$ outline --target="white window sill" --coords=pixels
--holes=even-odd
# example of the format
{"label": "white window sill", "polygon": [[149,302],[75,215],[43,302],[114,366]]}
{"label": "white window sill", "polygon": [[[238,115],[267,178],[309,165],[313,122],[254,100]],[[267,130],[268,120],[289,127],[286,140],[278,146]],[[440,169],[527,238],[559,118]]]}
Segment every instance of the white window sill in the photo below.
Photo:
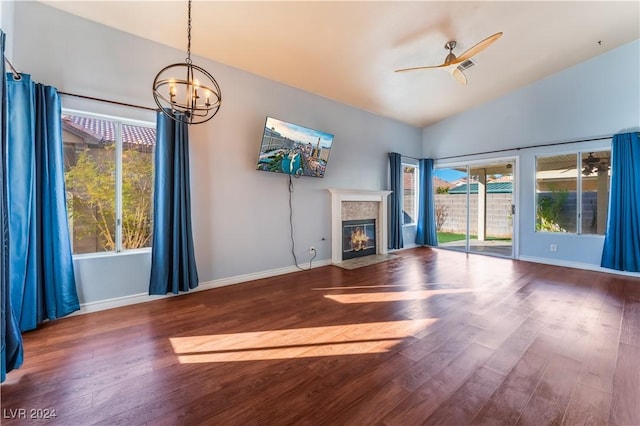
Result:
{"label": "white window sill", "polygon": [[151,253],[151,247],[136,249],[128,250],[124,250],[120,252],[116,252],[112,251],[108,252],[89,253],[79,254],[74,254],[72,259],[77,260],[92,259],[113,257],[134,255],[138,254]]}

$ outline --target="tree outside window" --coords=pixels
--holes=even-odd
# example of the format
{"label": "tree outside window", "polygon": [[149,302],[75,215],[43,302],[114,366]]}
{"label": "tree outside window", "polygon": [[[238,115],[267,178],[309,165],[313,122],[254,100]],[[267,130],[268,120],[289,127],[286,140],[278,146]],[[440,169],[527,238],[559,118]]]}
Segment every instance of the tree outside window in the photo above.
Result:
{"label": "tree outside window", "polygon": [[152,125],[128,124],[116,119],[106,119],[89,116],[65,114],[63,118],[63,136],[65,151],[65,178],[69,219],[74,254],[104,252],[143,248],[151,246],[152,226],[153,154],[155,144],[155,129]]}

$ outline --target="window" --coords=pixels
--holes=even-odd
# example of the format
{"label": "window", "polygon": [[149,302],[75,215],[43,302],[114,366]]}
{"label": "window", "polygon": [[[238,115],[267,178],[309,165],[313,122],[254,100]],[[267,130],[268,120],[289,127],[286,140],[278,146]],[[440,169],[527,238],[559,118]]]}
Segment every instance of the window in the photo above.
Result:
{"label": "window", "polygon": [[536,158],[536,231],[604,235],[607,216],[609,194],[611,154],[610,150],[583,152],[551,156],[541,156]]}
{"label": "window", "polygon": [[413,165],[404,164],[402,165],[403,171],[403,225],[415,225],[417,218],[417,193],[418,195],[417,186],[417,167]]}
{"label": "window", "polygon": [[113,252],[150,247],[152,230],[153,155],[156,137],[155,124],[65,111],[62,118],[65,166],[65,181],[67,193],[67,205],[72,245],[74,254]]}

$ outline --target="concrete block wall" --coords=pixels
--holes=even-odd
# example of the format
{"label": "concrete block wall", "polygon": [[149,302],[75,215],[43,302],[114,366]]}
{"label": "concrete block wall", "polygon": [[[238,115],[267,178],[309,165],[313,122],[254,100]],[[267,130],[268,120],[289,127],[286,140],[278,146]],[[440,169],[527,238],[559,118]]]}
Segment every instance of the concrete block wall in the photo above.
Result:
{"label": "concrete block wall", "polygon": [[[512,194],[487,194],[486,213],[486,237],[512,238],[513,224],[511,212],[512,198]],[[467,210],[466,194],[435,194],[436,211],[440,208],[444,208],[446,212],[446,218],[440,231],[444,232],[461,233],[466,233]],[[478,230],[478,198],[477,194],[471,194],[469,202],[470,216],[470,233],[477,236]]]}

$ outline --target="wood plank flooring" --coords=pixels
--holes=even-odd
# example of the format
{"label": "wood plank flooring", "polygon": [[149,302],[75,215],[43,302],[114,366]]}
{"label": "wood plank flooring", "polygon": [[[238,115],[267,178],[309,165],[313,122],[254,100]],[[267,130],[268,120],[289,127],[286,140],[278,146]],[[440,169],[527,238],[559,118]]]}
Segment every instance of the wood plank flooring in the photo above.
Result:
{"label": "wood plank flooring", "polygon": [[[396,259],[351,271],[331,266],[55,321],[25,335],[25,365],[10,374],[1,389],[2,424],[75,425],[280,425],[291,424],[322,425],[477,425],[640,425],[640,279],[426,248],[401,251]],[[55,419],[32,418],[54,413]]]}

